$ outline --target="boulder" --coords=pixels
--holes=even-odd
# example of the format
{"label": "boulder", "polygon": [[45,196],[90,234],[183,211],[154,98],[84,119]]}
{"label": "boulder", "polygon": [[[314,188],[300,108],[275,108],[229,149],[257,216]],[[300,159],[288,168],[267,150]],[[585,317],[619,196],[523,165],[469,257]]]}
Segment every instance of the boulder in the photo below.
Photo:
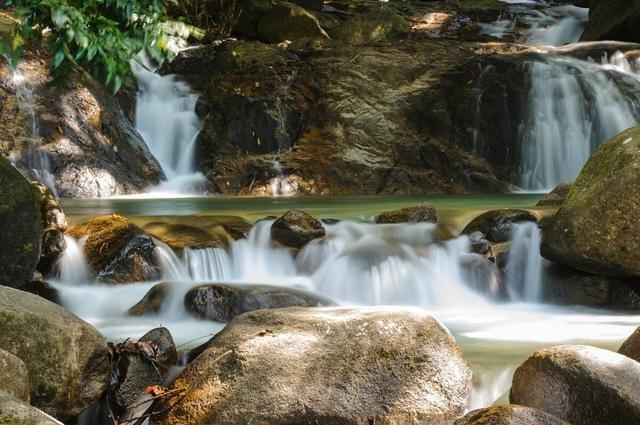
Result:
{"label": "boulder", "polygon": [[59,292],[55,287],[48,282],[44,281],[40,279],[34,279],[34,280],[26,284],[21,290],[37,295],[47,300],[57,304],[61,304]]}
{"label": "boulder", "polygon": [[640,362],[640,327],[639,327],[624,341],[618,350],[618,354],[619,353],[639,362]]}
{"label": "boulder", "polygon": [[41,219],[35,194],[31,186],[13,166],[0,155],[0,222],[2,226],[0,233],[0,285],[19,287],[31,281],[40,255]]}
{"label": "boulder", "polygon": [[374,222],[380,224],[403,223],[431,222],[435,224],[438,220],[438,216],[435,208],[429,204],[423,204],[421,205],[412,206],[384,212],[375,217]]}
{"label": "boulder", "polygon": [[510,240],[513,224],[524,221],[538,222],[537,216],[530,212],[525,210],[513,209],[501,209],[499,210],[493,210],[485,212],[476,217],[464,227],[461,234],[472,234],[475,232],[480,232],[488,240],[495,243],[507,242]]}
{"label": "boulder", "polygon": [[153,286],[142,299],[128,310],[128,314],[132,316],[140,316],[158,314],[161,312],[163,305],[171,290],[169,283],[160,283]]}
{"label": "boulder", "polygon": [[[423,309],[379,307],[361,308],[294,308],[255,311],[238,316],[208,343],[203,352],[190,363],[169,389],[177,391],[180,403],[156,419],[158,424],[259,423],[295,424],[300,423],[378,423],[401,424],[450,423],[464,412],[471,384],[471,372],[451,334]],[[161,411],[176,400],[169,397],[162,400],[157,409]]]}
{"label": "boulder", "polygon": [[224,247],[225,243],[221,238],[202,229],[187,225],[162,222],[152,222],[143,226],[144,231],[166,243],[170,247],[175,250],[181,250],[185,248],[200,249],[214,247]]}
{"label": "boulder", "polygon": [[268,42],[275,42],[292,41],[303,38],[328,38],[327,34],[321,26],[316,17],[311,14],[304,8],[292,3],[281,1],[267,11],[261,18],[257,27],[257,33],[258,37]]}
{"label": "boulder", "polygon": [[640,235],[637,228],[640,221],[640,174],[635,171],[640,165],[640,127],[634,127],[619,134],[600,145],[591,156],[574,183],[565,200],[552,222],[544,228],[541,249],[542,255],[552,261],[589,273],[620,277],[640,277]]}
{"label": "boulder", "polygon": [[30,398],[30,394],[29,377],[27,367],[21,359],[6,351],[0,349],[0,391],[19,399],[28,403]]}
{"label": "boulder", "polygon": [[43,412],[31,406],[27,403],[0,390],[0,425],[63,425],[62,423]]}
{"label": "boulder", "polygon": [[640,416],[640,363],[614,352],[594,347],[577,345],[564,345],[539,350],[517,368],[514,374],[510,396],[510,402],[539,409],[571,423],[585,425],[620,424],[635,424]]}
{"label": "boulder", "polygon": [[250,311],[262,309],[272,309],[288,307],[315,307],[332,304],[327,300],[323,300],[309,293],[281,287],[260,285],[247,285],[207,284],[190,289],[185,296],[184,302],[186,310],[197,317],[224,323],[231,321],[234,317]]}
{"label": "boulder", "polygon": [[331,37],[346,43],[357,45],[362,45],[376,42],[393,40],[407,37],[411,30],[411,26],[407,20],[396,12],[392,7],[381,6],[363,15],[359,15],[342,23],[331,31]]}
{"label": "boulder", "polygon": [[571,188],[571,184],[567,183],[561,183],[555,187],[555,188],[536,204],[536,206],[560,206],[566,197],[569,192]]}
{"label": "boulder", "polygon": [[464,417],[457,420],[453,425],[569,425],[568,423],[542,411],[529,407],[509,404],[511,405],[501,405],[474,410],[466,414]]}
{"label": "boulder", "polygon": [[96,274],[98,281],[106,283],[124,283],[154,280],[160,278],[160,268],[154,253],[155,244],[152,238],[137,226],[130,223],[125,217],[114,215],[97,217],[90,221],[72,228],[67,233],[78,240],[87,237],[83,245],[83,250],[88,259],[90,269]]}
{"label": "boulder", "polygon": [[39,207],[42,221],[42,228],[47,229],[51,228],[56,229],[62,232],[66,230],[68,225],[66,216],[58,201],[55,197],[51,190],[41,183],[36,181],[30,181],[31,184],[34,189]]}
{"label": "boulder", "polygon": [[258,25],[263,16],[274,6],[275,2],[274,0],[243,0],[242,9],[238,21],[235,26],[234,33],[241,36],[249,38],[256,38],[258,35]]}
{"label": "boulder", "polygon": [[301,248],[310,241],[324,236],[326,232],[321,222],[303,211],[293,209],[288,211],[278,219],[274,221],[271,227],[271,238],[275,241],[285,246],[293,248]]}
{"label": "boulder", "polygon": [[33,294],[6,287],[0,287],[0,348],[17,356],[25,363],[29,372],[31,402],[34,406],[59,419],[65,420],[75,416],[99,399],[108,386],[110,374],[109,353],[105,339],[96,329],[59,306]]}
{"label": "boulder", "polygon": [[42,232],[41,243],[41,249],[40,256],[37,268],[41,273],[45,275],[49,274],[56,262],[62,255],[66,248],[66,242],[64,238],[64,234],[59,230],[54,228],[47,228]]}
{"label": "boulder", "polygon": [[613,0],[609,1],[601,0],[589,0],[589,18],[582,37],[583,41],[608,40],[613,40],[635,42],[640,42],[640,1],[636,0]]}

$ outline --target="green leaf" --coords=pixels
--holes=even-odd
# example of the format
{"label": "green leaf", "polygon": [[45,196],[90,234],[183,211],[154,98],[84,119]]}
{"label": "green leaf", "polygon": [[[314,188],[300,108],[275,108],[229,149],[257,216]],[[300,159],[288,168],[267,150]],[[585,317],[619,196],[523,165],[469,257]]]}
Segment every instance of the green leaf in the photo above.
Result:
{"label": "green leaf", "polygon": [[57,50],[54,55],[53,60],[53,69],[58,68],[65,58],[65,55],[63,51],[61,50]]}
{"label": "green leaf", "polygon": [[123,80],[121,76],[120,75],[116,75],[114,78],[113,87],[113,93],[116,94],[120,89],[122,85]]}

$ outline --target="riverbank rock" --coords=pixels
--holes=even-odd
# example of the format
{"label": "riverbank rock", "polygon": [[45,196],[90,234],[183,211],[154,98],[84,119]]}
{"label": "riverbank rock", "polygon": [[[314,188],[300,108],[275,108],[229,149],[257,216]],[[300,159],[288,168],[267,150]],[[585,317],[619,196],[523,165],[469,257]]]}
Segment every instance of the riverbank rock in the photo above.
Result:
{"label": "riverbank rock", "polygon": [[90,221],[74,227],[67,232],[71,236],[77,239],[87,237],[83,245],[83,250],[88,260],[90,268],[96,275],[98,280],[105,283],[126,283],[152,280],[160,278],[160,269],[154,254],[155,243],[151,237],[124,217],[115,215],[97,217]]}
{"label": "riverbank rock", "polygon": [[[192,388],[176,407],[157,420],[158,424],[257,423],[387,423],[408,424],[453,422],[465,409],[471,382],[471,372],[451,334],[438,321],[419,308],[371,308],[294,308],[255,311],[237,317],[209,342],[202,353],[183,371],[170,389]],[[159,409],[173,401],[164,399]]]}
{"label": "riverbank rock", "polygon": [[280,1],[268,10],[261,18],[257,27],[257,36],[267,42],[274,42],[293,41],[303,38],[329,38],[327,34],[320,24],[317,18],[302,7],[292,3]]}
{"label": "riverbank rock", "polygon": [[274,221],[271,227],[271,238],[275,241],[285,246],[293,248],[301,248],[311,240],[325,236],[326,232],[321,222],[303,211],[293,209],[288,211],[278,219]]}
{"label": "riverbank rock", "polygon": [[128,310],[128,314],[132,316],[138,316],[158,314],[162,311],[163,305],[170,293],[171,289],[170,285],[167,283],[160,283],[153,286],[145,295],[142,299]]}
{"label": "riverbank rock", "polygon": [[464,227],[461,233],[469,235],[475,232],[480,232],[488,240],[495,243],[508,242],[510,239],[512,230],[515,223],[526,221],[537,222],[538,220],[537,216],[529,211],[516,209],[501,209],[488,211],[479,215]]}
{"label": "riverbank rock", "polygon": [[471,411],[462,418],[457,420],[453,425],[571,425],[562,420],[544,412],[530,407],[515,405],[500,405]]}
{"label": "riverbank rock", "polygon": [[365,14],[354,17],[343,22],[332,30],[330,36],[335,39],[349,44],[358,45],[363,45],[376,42],[393,40],[407,37],[411,30],[411,26],[408,21],[394,10],[394,8],[385,5],[376,8]]}
{"label": "riverbank rock", "polygon": [[196,249],[201,249],[213,247],[220,248],[225,247],[225,242],[221,238],[202,229],[188,225],[162,222],[152,222],[143,226],[144,231],[161,240],[174,250],[177,251],[187,248]]}
{"label": "riverbank rock", "polygon": [[40,256],[37,268],[43,275],[48,275],[56,262],[63,254],[66,248],[66,240],[64,239],[64,235],[60,230],[53,228],[47,228],[42,232],[41,241],[41,249]]}
{"label": "riverbank rock", "polygon": [[0,156],[0,221],[2,228],[0,232],[0,285],[19,287],[32,280],[40,255],[41,221],[36,196],[31,186],[13,166],[7,160]]}
{"label": "riverbank rock", "polygon": [[640,42],[640,1],[634,0],[613,0],[609,1],[601,0],[590,0],[589,5],[589,18],[586,27],[582,36],[582,40],[586,41],[603,40],[614,40],[621,41]]}
{"label": "riverbank rock", "polygon": [[262,285],[246,285],[209,284],[195,287],[189,290],[185,296],[184,302],[186,310],[197,317],[224,323],[231,321],[234,317],[250,311],[262,309],[274,309],[288,307],[318,307],[332,304],[331,302],[305,292],[286,288]]}
{"label": "riverbank rock", "polygon": [[16,398],[28,403],[30,399],[30,389],[28,371],[26,366],[22,360],[14,355],[4,350],[0,349],[0,390]]}
{"label": "riverbank rock", "polygon": [[403,223],[412,223],[425,222],[436,223],[438,220],[438,216],[435,208],[429,204],[422,204],[424,205],[419,205],[402,208],[396,210],[384,212],[375,217],[374,222],[380,224]]}
{"label": "riverbank rock", "polygon": [[639,362],[640,362],[640,327],[635,330],[633,334],[628,337],[622,344],[617,352],[619,353]]}
{"label": "riverbank rock", "polygon": [[634,127],[619,134],[600,145],[589,159],[576,180],[565,200],[552,222],[543,230],[542,255],[552,261],[589,273],[621,277],[640,277],[640,234],[637,230],[637,226],[640,221],[640,174],[635,171],[640,165],[640,127]]}
{"label": "riverbank rock", "polygon": [[62,232],[66,231],[68,225],[66,216],[58,201],[50,189],[40,182],[34,181],[30,181],[31,184],[34,189],[39,207],[41,216],[43,229],[48,229],[50,228],[58,230]]}
{"label": "riverbank rock", "polygon": [[0,348],[17,356],[25,363],[29,372],[31,404],[36,407],[62,420],[75,416],[99,399],[106,389],[109,381],[110,371],[107,343],[104,338],[97,330],[59,306],[32,294],[10,288],[0,287]]}
{"label": "riverbank rock", "polygon": [[560,206],[566,197],[569,192],[571,188],[571,184],[565,183],[561,183],[536,204],[536,206]]}
{"label": "riverbank rock", "polygon": [[0,424],[5,425],[63,425],[62,423],[43,412],[12,396],[0,390]]}
{"label": "riverbank rock", "polygon": [[640,363],[614,352],[594,347],[577,345],[564,345],[539,350],[521,365],[514,374],[510,396],[510,402],[539,409],[574,424],[592,425],[613,424],[630,424],[637,423],[640,413]]}

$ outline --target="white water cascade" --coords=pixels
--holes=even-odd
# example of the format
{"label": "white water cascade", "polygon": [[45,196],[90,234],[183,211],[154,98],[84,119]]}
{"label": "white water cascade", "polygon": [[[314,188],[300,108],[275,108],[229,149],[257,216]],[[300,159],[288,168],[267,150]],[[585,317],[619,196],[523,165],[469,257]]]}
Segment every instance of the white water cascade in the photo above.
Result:
{"label": "white water cascade", "polygon": [[82,241],[76,241],[72,236],[64,236],[66,244],[66,248],[63,254],[57,263],[57,280],[65,284],[74,285],[86,284],[90,279],[90,273],[87,259],[82,250]]}
{"label": "white water cascade", "polygon": [[202,193],[205,177],[196,169],[196,138],[203,127],[195,111],[198,95],[192,91],[188,85],[179,81],[172,75],[163,76],[151,71],[143,65],[133,62],[132,69],[138,80],[139,88],[136,106],[136,128],[159,163],[168,180],[155,187],[152,192],[173,194],[188,193]]}
{"label": "white water cascade", "polygon": [[506,283],[508,292],[511,299],[537,303],[542,301],[543,291],[543,259],[540,252],[541,233],[537,223],[529,221],[515,224],[511,236],[511,245],[507,267]]}

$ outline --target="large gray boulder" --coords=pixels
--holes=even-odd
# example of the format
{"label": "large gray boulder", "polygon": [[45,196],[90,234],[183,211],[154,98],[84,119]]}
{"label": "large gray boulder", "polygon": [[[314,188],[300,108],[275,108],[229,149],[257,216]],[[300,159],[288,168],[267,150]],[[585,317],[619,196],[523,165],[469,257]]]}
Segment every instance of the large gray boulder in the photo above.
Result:
{"label": "large gray boulder", "polygon": [[588,273],[625,277],[640,277],[640,234],[637,229],[640,218],[640,175],[637,171],[640,166],[640,127],[634,127],[610,139],[598,147],[583,168],[554,219],[543,231],[542,255],[548,259]]}
{"label": "large gray boulder", "polygon": [[43,412],[31,406],[27,403],[1,390],[0,391],[0,425],[63,425],[62,423]]}
{"label": "large gray boulder", "polygon": [[[156,421],[161,424],[263,423],[294,424],[306,423],[363,424],[371,423],[402,424],[450,423],[464,412],[471,384],[471,372],[451,334],[424,310],[415,308],[341,308],[294,308],[255,311],[239,316],[209,342],[202,353],[187,367],[172,386],[173,390],[190,388],[189,392],[181,392],[179,404]],[[158,411],[176,401],[167,399],[162,401]]]}
{"label": "large gray boulder", "polygon": [[616,424],[637,424],[640,417],[640,363],[614,352],[594,347],[577,345],[563,345],[537,351],[517,369],[514,374],[510,396],[510,402],[539,409],[574,424],[589,425]]}
{"label": "large gray boulder", "polygon": [[29,402],[29,394],[30,390],[29,383],[28,371],[26,366],[22,360],[7,351],[0,349],[0,390],[12,396],[24,401]]}
{"label": "large gray boulder", "polygon": [[29,372],[31,402],[34,406],[59,419],[64,420],[75,416],[99,399],[106,389],[109,382],[110,368],[108,349],[105,339],[96,329],[59,306],[33,294],[6,287],[0,287],[0,348],[9,352],[20,358],[25,364]]}
{"label": "large gray boulder", "polygon": [[569,425],[568,423],[544,412],[530,407],[508,404],[510,405],[503,405],[474,410],[468,413],[462,418],[456,421],[454,425]]}

